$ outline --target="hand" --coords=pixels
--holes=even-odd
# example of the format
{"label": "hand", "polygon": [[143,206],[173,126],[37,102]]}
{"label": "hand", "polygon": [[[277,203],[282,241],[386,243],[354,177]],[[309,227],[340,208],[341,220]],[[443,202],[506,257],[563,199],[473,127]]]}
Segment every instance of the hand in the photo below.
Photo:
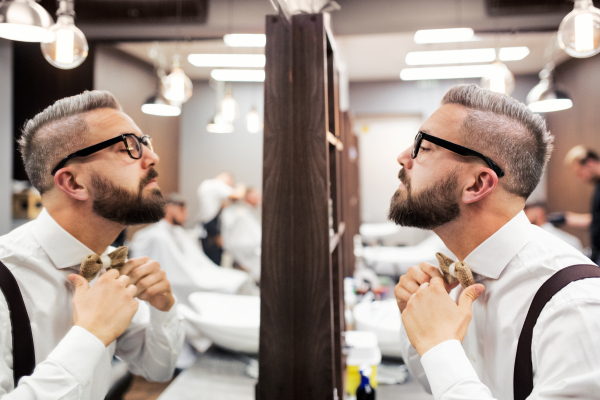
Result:
{"label": "hand", "polygon": [[129,259],[121,269],[121,274],[129,277],[130,281],[137,289],[135,296],[142,300],[149,302],[154,307],[162,311],[169,311],[175,302],[171,289],[170,283],[166,277],[166,273],[161,269],[159,263],[147,257],[140,257],[138,258]]}
{"label": "hand", "polygon": [[74,320],[74,325],[82,327],[97,337],[107,346],[123,333],[129,325],[139,306],[139,302],[134,299],[136,289],[134,285],[129,285],[129,278],[125,276],[120,276],[117,270],[111,270],[99,277],[94,285],[90,288],[89,284],[85,278],[76,274],[69,275],[68,280],[75,286],[75,293],[72,301]]}
{"label": "hand", "polygon": [[462,342],[467,331],[469,323],[472,317],[471,305],[486,288],[481,284],[477,284],[470,286],[461,293],[457,305],[448,294],[442,279],[437,277],[431,279],[430,283],[423,283],[411,297],[401,317],[409,339],[413,346],[421,356],[436,345],[448,340],[456,339]]}
{"label": "hand", "polygon": [[[400,311],[403,312],[410,298],[419,288],[424,283],[428,283],[432,278],[437,277],[442,278],[442,275],[438,268],[431,264],[425,263],[421,263],[418,267],[414,266],[410,267],[405,275],[401,276],[399,283],[396,286],[394,291]],[[445,286],[448,293],[458,285],[458,281],[453,284]]]}

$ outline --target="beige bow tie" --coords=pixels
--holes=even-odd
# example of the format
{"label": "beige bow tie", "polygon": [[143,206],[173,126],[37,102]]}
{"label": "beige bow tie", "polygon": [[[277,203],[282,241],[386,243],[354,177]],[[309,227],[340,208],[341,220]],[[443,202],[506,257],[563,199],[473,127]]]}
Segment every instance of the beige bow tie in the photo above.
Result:
{"label": "beige bow tie", "polygon": [[443,274],[444,279],[447,284],[453,284],[458,279],[464,289],[476,283],[472,272],[469,266],[463,262],[456,262],[443,254],[438,252],[436,256],[439,262],[439,266]]}
{"label": "beige bow tie", "polygon": [[[101,256],[94,254],[89,255],[82,261],[79,274],[85,278],[89,282],[94,279],[97,274],[104,266]],[[120,270],[123,266],[127,258],[128,248],[124,246],[121,246],[111,253],[107,254],[110,259],[110,265],[106,270],[115,269]]]}

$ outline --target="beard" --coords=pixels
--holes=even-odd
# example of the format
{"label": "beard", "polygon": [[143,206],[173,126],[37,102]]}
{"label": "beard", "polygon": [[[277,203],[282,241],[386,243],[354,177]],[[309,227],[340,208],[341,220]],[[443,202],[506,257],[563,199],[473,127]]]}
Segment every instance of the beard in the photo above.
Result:
{"label": "beard", "polygon": [[92,205],[93,212],[106,219],[126,226],[140,224],[153,223],[158,221],[165,216],[165,201],[159,188],[152,189],[150,193],[144,196],[143,190],[148,183],[159,175],[152,167],[146,176],[141,179],[137,193],[116,185],[107,179],[93,173],[91,181],[93,187],[95,198]]}
{"label": "beard", "polygon": [[460,208],[458,203],[455,198],[455,192],[458,181],[458,175],[456,171],[451,172],[444,180],[437,182],[432,186],[413,196],[411,192],[411,186],[410,179],[406,176],[406,172],[403,168],[399,173],[398,177],[404,184],[406,188],[406,193],[398,189],[392,197],[388,217],[392,221],[398,225],[431,230],[452,221],[460,216]]}

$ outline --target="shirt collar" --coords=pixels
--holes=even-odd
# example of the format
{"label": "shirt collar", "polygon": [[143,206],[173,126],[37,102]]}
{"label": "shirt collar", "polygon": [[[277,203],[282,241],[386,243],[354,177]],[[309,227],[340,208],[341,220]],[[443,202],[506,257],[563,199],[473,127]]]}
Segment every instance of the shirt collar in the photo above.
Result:
{"label": "shirt collar", "polygon": [[508,264],[514,257],[533,237],[534,231],[531,224],[523,211],[521,211],[514,217],[491,236],[482,243],[466,257],[464,261],[474,272],[492,279],[497,279]]}
{"label": "shirt collar", "polygon": [[[54,264],[56,268],[61,269],[72,267],[81,263],[86,256],[95,253],[61,227],[49,214],[45,207],[34,222],[32,228],[32,232],[37,241],[48,255]],[[110,265],[110,260],[107,255],[109,249],[107,248],[101,257],[105,268]]]}

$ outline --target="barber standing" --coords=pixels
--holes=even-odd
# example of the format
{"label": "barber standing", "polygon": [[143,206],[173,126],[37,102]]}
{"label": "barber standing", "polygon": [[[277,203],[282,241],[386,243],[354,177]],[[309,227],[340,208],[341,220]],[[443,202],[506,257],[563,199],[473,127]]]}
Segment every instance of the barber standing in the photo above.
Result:
{"label": "barber standing", "polygon": [[[19,143],[26,170],[32,184],[41,193],[44,209],[37,219],[0,238],[0,260],[16,280],[30,323],[25,331],[32,334],[35,357],[30,370],[16,383],[18,366],[30,352],[14,349],[14,326],[24,327],[13,319],[15,295],[0,295],[0,398],[5,399],[104,399],[111,385],[111,361],[115,354],[127,362],[130,371],[153,381],[168,381],[173,374],[175,362],[183,344],[183,329],[178,318],[170,284],[158,263],[145,257],[126,260],[123,252],[120,269],[105,270],[118,260],[109,246],[126,226],[157,221],[164,216],[164,200],[155,179],[158,175],[154,169],[159,160],[153,150],[150,138],[144,135],[130,117],[123,113],[116,99],[108,92],[92,91],[58,101],[26,123]],[[95,260],[88,274],[79,269],[84,259]]]}
{"label": "barber standing", "polygon": [[600,262],[600,156],[594,151],[583,146],[579,145],[571,149],[567,154],[564,161],[566,166],[571,168],[573,172],[581,181],[595,186],[591,204],[591,213],[580,214],[571,212],[565,212],[565,221],[567,226],[586,229],[590,230],[592,252],[591,259],[598,263]]}

